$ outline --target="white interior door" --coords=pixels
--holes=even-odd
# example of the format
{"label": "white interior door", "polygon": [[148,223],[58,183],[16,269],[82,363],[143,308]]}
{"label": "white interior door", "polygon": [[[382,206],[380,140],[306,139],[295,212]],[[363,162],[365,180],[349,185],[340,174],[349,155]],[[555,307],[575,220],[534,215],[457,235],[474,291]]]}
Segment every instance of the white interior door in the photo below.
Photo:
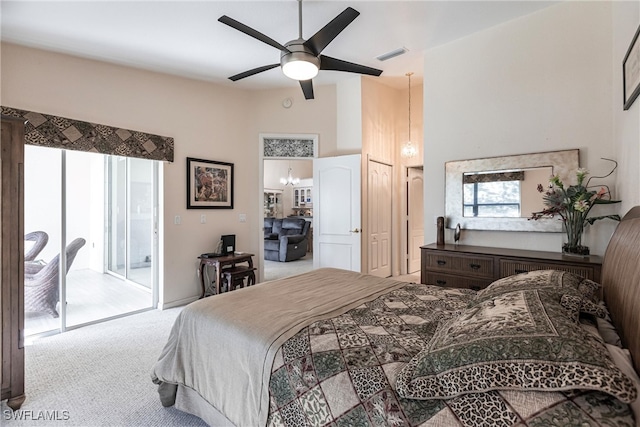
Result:
{"label": "white interior door", "polygon": [[321,158],[314,159],[314,213],[313,217],[314,237],[314,268],[327,267],[332,267],[361,272],[361,266],[361,154]]}
{"label": "white interior door", "polygon": [[423,171],[422,167],[409,167],[407,170],[407,242],[408,244],[407,273],[413,273],[420,270],[420,259],[421,255],[420,246],[424,244],[424,224],[423,213],[424,207],[423,202],[424,198],[423,191]]}
{"label": "white interior door", "polygon": [[369,160],[367,165],[368,187],[368,207],[367,211],[368,219],[367,241],[368,249],[368,273],[380,277],[391,277],[391,258],[392,196],[392,167],[387,164]]}

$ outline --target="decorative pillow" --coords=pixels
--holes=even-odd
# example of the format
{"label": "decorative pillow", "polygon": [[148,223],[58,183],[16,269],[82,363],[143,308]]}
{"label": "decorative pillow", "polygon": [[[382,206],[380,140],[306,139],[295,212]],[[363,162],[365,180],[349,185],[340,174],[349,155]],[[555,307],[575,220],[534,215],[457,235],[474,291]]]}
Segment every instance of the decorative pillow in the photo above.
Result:
{"label": "decorative pillow", "polygon": [[560,302],[564,295],[570,295],[563,304],[572,318],[576,318],[579,312],[599,315],[603,313],[595,306],[598,302],[597,292],[601,285],[593,281],[569,272],[556,270],[537,270],[506,277],[495,281],[476,295],[476,301],[481,301],[492,298],[498,295],[516,290],[537,289],[544,289],[555,294]]}
{"label": "decorative pillow", "polygon": [[579,389],[597,390],[610,394],[628,404],[636,398],[637,390],[631,381],[614,366],[602,341],[585,331],[569,317],[552,292],[528,289],[509,292],[485,300],[465,309],[460,315],[440,324],[429,344],[402,369],[397,379],[397,391],[401,397],[413,399],[447,399],[469,393],[485,392],[493,390],[552,391]]}
{"label": "decorative pillow", "polygon": [[608,314],[606,309],[602,306],[584,298],[569,294],[565,294],[561,296],[560,302],[562,306],[567,309],[572,313],[579,312],[593,315],[600,318],[605,318]]}
{"label": "decorative pillow", "polygon": [[557,270],[537,270],[510,276],[494,281],[488,286],[477,293],[476,300],[480,301],[498,295],[516,290],[535,289],[554,289],[562,293],[573,291],[579,296],[597,303],[596,292],[601,285],[593,281],[569,272]]}

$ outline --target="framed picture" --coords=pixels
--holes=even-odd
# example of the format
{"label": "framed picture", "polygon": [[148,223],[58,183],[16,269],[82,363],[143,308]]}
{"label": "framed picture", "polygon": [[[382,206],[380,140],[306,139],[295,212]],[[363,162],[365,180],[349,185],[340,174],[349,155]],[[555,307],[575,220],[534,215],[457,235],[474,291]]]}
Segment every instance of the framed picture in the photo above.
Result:
{"label": "framed picture", "polygon": [[187,209],[233,209],[233,197],[234,165],[230,163],[191,158],[187,158]]}
{"label": "framed picture", "polygon": [[628,110],[640,93],[640,43],[639,39],[640,31],[640,25],[634,36],[623,61],[623,76],[624,110]]}

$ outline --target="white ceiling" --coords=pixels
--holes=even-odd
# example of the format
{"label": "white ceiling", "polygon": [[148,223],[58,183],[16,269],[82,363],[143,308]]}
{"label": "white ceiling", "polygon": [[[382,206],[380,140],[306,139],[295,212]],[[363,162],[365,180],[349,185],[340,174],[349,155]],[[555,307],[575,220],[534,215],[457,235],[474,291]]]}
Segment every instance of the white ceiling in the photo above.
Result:
{"label": "white ceiling", "polygon": [[[219,16],[228,15],[283,44],[298,37],[298,5],[296,0],[276,1],[1,1],[1,36],[4,41],[110,62],[248,89],[257,89],[298,86],[277,68],[232,83],[226,77],[260,66],[279,62],[280,52],[276,49],[218,22]],[[424,51],[498,24],[529,14],[558,2],[554,1],[362,1],[304,0],[303,5],[303,38],[307,39],[350,5],[362,14],[329,44],[322,54],[384,70],[380,81],[395,87],[404,87],[407,81],[406,72],[414,72],[417,79],[421,80]],[[354,74],[321,70],[313,85],[331,84]],[[402,47],[409,49],[407,54],[382,62],[375,57]]]}

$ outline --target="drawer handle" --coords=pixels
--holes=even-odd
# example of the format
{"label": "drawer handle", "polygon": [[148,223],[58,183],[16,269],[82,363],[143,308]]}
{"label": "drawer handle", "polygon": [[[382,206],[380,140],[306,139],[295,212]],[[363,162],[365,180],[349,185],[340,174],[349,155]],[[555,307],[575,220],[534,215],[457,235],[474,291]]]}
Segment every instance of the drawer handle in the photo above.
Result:
{"label": "drawer handle", "polygon": [[481,265],[472,263],[468,265],[470,266],[470,268],[474,270],[477,270],[481,268]]}
{"label": "drawer handle", "polygon": [[527,273],[528,271],[529,270],[519,269],[515,269],[514,271],[516,274]]}
{"label": "drawer handle", "polygon": [[478,291],[482,289],[482,287],[478,285],[474,285],[470,286],[470,289],[476,291]]}
{"label": "drawer handle", "polygon": [[437,264],[441,266],[446,264],[446,261],[442,260],[437,260]]}
{"label": "drawer handle", "polygon": [[444,280],[436,280],[436,284],[439,285],[446,285],[446,281]]}

